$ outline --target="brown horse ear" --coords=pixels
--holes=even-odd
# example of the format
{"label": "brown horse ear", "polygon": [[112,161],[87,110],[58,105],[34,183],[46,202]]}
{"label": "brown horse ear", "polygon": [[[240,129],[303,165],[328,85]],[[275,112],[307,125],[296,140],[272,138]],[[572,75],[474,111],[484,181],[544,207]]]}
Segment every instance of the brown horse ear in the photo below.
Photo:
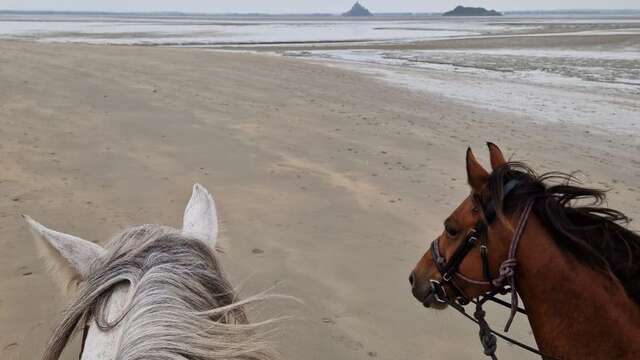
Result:
{"label": "brown horse ear", "polygon": [[486,142],[489,149],[490,155],[491,166],[493,170],[507,163],[506,162],[506,161],[502,153],[502,152],[498,146],[490,142]]}
{"label": "brown horse ear", "polygon": [[469,147],[467,151],[466,158],[466,164],[467,170],[468,182],[472,189],[476,191],[480,191],[484,185],[488,180],[489,174],[480,164],[475,157],[470,147]]}

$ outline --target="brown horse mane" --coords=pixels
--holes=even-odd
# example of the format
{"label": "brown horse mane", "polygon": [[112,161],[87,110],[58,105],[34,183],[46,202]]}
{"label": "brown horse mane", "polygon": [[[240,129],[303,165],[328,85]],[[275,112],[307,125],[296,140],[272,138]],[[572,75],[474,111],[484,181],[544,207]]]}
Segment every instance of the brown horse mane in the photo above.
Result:
{"label": "brown horse mane", "polygon": [[[484,205],[491,201],[496,205],[497,219],[504,219],[507,215],[518,213],[530,200],[534,201],[533,211],[552,235],[554,241],[561,250],[574,256],[579,262],[596,270],[611,273],[620,281],[630,298],[640,305],[640,235],[627,228],[630,219],[622,212],[602,206],[606,199],[605,191],[578,186],[579,182],[574,175],[557,172],[551,172],[538,175],[530,168],[521,162],[510,162],[495,169],[490,176],[487,190],[479,195]],[[504,198],[503,189],[505,184],[511,180],[517,180],[517,186]]]}

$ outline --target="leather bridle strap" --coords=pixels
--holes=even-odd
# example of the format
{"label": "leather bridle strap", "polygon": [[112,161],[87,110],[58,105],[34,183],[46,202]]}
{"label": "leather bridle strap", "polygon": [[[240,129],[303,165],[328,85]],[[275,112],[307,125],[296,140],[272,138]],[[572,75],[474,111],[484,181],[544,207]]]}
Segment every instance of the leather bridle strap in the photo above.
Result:
{"label": "leather bridle strap", "polygon": [[491,282],[492,277],[489,263],[488,254],[487,236],[481,236],[480,241],[480,255],[481,255],[483,275],[487,282]]}
{"label": "leather bridle strap", "polygon": [[449,260],[445,261],[443,256],[440,253],[437,238],[431,245],[432,255],[435,263],[440,273],[442,278],[445,282],[449,282],[453,276],[457,274],[460,265],[468,253],[475,245],[478,240],[475,230],[471,230],[462,244],[458,246]]}
{"label": "leather bridle strap", "polygon": [[510,316],[505,326],[504,331],[507,332],[511,325],[516,314],[518,306],[518,298],[516,289],[515,268],[517,265],[516,252],[520,241],[524,232],[529,216],[534,204],[534,200],[530,200],[526,205],[522,213],[511,242],[507,259],[500,265],[498,277],[491,282],[497,288],[504,287],[507,280],[511,289],[511,311]]}

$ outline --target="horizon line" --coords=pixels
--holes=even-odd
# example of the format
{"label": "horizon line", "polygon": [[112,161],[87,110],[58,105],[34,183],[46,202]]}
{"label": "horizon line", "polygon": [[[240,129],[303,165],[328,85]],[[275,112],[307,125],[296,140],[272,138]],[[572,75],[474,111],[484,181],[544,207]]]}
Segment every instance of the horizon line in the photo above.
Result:
{"label": "horizon line", "polygon": [[[167,15],[171,14],[176,15],[249,15],[253,16],[260,15],[274,16],[283,15],[341,15],[345,12],[241,12],[207,12],[189,11],[167,10],[150,11],[136,10],[129,11],[123,10],[49,10],[45,9],[39,10],[26,10],[0,9],[0,13],[48,13],[53,14],[57,13],[64,14],[94,14],[133,15],[138,14],[142,15],[147,14]],[[599,9],[595,8],[583,9],[560,8],[556,9],[529,9],[517,10],[495,10],[504,13],[547,13],[570,12],[583,13],[606,12],[640,12],[640,8]],[[373,15],[429,15],[442,14],[448,11],[385,11],[381,12],[372,12]]]}

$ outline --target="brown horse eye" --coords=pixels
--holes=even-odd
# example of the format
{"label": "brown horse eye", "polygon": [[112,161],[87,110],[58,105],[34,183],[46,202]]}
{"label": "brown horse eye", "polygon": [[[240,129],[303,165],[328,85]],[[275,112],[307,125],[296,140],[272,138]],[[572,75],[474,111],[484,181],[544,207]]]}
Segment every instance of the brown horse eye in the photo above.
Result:
{"label": "brown horse eye", "polygon": [[456,229],[450,226],[445,224],[445,231],[449,237],[456,237],[459,233],[460,232]]}

